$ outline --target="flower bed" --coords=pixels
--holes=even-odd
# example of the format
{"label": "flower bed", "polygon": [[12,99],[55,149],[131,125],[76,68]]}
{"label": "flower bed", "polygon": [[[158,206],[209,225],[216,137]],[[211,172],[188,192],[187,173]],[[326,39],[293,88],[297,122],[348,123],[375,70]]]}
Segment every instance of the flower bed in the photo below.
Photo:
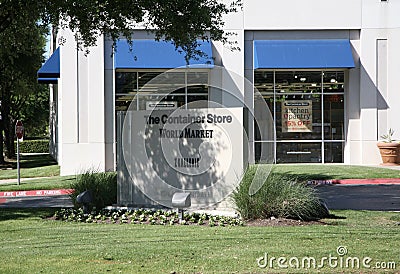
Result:
{"label": "flower bed", "polygon": [[105,209],[95,212],[95,211],[88,214],[84,214],[82,209],[62,209],[55,212],[53,219],[58,220],[73,222],[98,223],[111,224],[138,224],[161,225],[196,225],[219,226],[242,226],[244,223],[240,218],[236,217],[216,216],[204,213],[184,213],[183,219],[180,223],[177,212],[170,210],[157,210],[147,209],[125,210],[111,210]]}

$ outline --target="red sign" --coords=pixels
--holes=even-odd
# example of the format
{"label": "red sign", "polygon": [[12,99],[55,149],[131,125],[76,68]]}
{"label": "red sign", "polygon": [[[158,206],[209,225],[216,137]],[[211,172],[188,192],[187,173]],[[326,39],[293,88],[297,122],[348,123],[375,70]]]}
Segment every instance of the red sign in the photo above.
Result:
{"label": "red sign", "polygon": [[312,132],[312,100],[287,100],[282,102],[282,132]]}
{"label": "red sign", "polygon": [[18,120],[17,120],[15,128],[15,133],[18,139],[22,139],[24,134],[24,129],[22,121]]}

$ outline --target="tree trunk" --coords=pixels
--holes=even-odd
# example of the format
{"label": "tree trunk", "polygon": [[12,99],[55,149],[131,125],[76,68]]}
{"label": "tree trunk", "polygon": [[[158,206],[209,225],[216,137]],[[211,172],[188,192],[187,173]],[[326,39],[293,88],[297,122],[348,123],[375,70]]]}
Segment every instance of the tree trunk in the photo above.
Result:
{"label": "tree trunk", "polygon": [[[1,118],[0,116],[0,164],[0,165],[5,164],[4,153],[3,155],[4,150],[4,146],[3,129],[3,122]],[[1,117],[1,107],[0,109],[0,115]]]}
{"label": "tree trunk", "polygon": [[6,156],[10,159],[16,158],[15,157],[15,151],[14,142],[15,138],[14,129],[14,125],[12,121],[9,121],[9,119],[6,120],[8,120],[5,124],[5,143],[7,152]]}
{"label": "tree trunk", "polygon": [[5,164],[4,151],[4,122],[3,101],[3,92],[1,92],[1,85],[0,88],[1,95],[0,100],[0,165]]}
{"label": "tree trunk", "polygon": [[10,108],[11,100],[9,92],[6,88],[3,91],[3,95],[2,110],[3,108],[2,119],[5,139],[6,153],[7,158],[11,159],[15,158],[14,137],[15,133],[14,132],[14,126],[12,118],[10,114]]}

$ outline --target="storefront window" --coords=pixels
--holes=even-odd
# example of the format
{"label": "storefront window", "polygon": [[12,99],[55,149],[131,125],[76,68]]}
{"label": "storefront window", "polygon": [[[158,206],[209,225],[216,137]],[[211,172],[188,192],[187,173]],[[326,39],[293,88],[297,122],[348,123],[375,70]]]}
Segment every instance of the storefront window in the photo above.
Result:
{"label": "storefront window", "polygon": [[270,71],[261,71],[259,72],[254,74],[254,85],[255,87],[261,94],[274,93],[274,73]]}
{"label": "storefront window", "polygon": [[139,106],[138,110],[148,110],[152,107],[149,107],[149,101],[150,103],[161,102],[173,102],[173,107],[177,107],[178,108],[184,105],[185,105],[185,96],[183,95],[143,95],[139,94],[138,97],[139,102]]}
{"label": "storefront window", "polygon": [[273,142],[256,142],[255,145],[255,161],[257,162],[268,163],[272,163],[274,160],[274,151],[275,151]]}
{"label": "storefront window", "polygon": [[344,98],[343,94],[333,94],[331,95],[324,95],[324,119],[325,123],[324,138],[326,140],[344,140]]}
{"label": "storefront window", "polygon": [[328,71],[323,73],[324,92],[327,93],[335,92],[336,93],[343,93],[344,91],[344,74],[342,71],[336,72],[330,72]]}
{"label": "storefront window", "polygon": [[181,88],[185,86],[185,72],[138,72],[138,81],[139,85],[138,87],[139,93],[144,94],[144,93],[149,94],[158,94],[185,93],[185,88]]}
{"label": "storefront window", "polygon": [[187,107],[192,109],[199,108],[208,108],[208,95],[206,94],[202,95],[188,95],[187,98],[188,103]]}
{"label": "storefront window", "polygon": [[264,141],[261,136],[268,136],[269,125],[268,122],[268,115],[262,115],[266,113],[264,111],[263,113],[261,108],[265,107],[265,104],[260,101],[264,100],[268,106],[269,110],[272,115],[272,119],[274,116],[274,95],[272,94],[270,95],[264,95],[257,97],[254,98],[254,107],[256,113],[257,113],[255,122],[254,123],[255,130],[254,135],[255,140],[260,141]]}
{"label": "storefront window", "polygon": [[126,111],[133,101],[133,109],[142,110],[150,109],[148,104],[156,101],[167,102],[171,102],[172,108],[184,106],[188,103],[200,101],[196,106],[207,107],[208,93],[208,71],[163,71],[116,71],[115,92],[115,107],[116,111]]}
{"label": "storefront window", "polygon": [[277,150],[277,162],[280,163],[322,163],[321,143],[317,142],[316,143],[300,142],[279,142],[276,144]]}
{"label": "storefront window", "polygon": [[[259,107],[266,104],[257,104],[261,97],[265,101],[274,119],[276,130],[276,136],[273,142],[275,148],[274,155],[276,163],[298,163],[343,162],[343,151],[345,138],[344,113],[344,71],[276,71],[256,70],[254,74],[255,88],[260,92],[262,96],[255,96],[254,101],[255,112],[259,111]],[[272,140],[262,140],[263,125],[258,122],[255,126],[254,133],[256,162],[262,160],[257,151]]]}
{"label": "storefront window", "polygon": [[321,123],[322,119],[321,112],[321,94],[309,94],[303,95],[282,95],[276,96],[275,102],[276,122],[276,130],[277,140],[321,140]]}
{"label": "storefront window", "polygon": [[321,93],[321,72],[296,71],[285,71],[283,72],[275,72],[275,84],[277,93]]}
{"label": "storefront window", "polygon": [[124,95],[118,94],[120,95],[116,95],[115,102],[115,110],[118,111],[126,111],[129,107],[131,103],[135,98],[135,95]]}
{"label": "storefront window", "polygon": [[132,73],[117,73],[116,76],[116,93],[119,94],[124,94],[135,93],[137,90],[137,75]]}
{"label": "storefront window", "polygon": [[339,163],[343,162],[343,147],[344,143],[342,142],[325,142],[324,147],[324,156],[325,154],[324,161],[326,163]]}
{"label": "storefront window", "polygon": [[208,73],[206,72],[188,72],[187,75],[187,84],[190,85],[208,85]]}

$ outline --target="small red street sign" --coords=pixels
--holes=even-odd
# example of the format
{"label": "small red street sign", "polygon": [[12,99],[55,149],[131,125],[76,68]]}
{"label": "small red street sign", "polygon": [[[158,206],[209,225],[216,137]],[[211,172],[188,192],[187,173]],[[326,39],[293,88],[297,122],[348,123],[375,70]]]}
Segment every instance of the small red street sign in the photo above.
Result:
{"label": "small red street sign", "polygon": [[22,139],[24,134],[24,129],[22,121],[18,120],[17,120],[15,128],[15,133],[18,139]]}

